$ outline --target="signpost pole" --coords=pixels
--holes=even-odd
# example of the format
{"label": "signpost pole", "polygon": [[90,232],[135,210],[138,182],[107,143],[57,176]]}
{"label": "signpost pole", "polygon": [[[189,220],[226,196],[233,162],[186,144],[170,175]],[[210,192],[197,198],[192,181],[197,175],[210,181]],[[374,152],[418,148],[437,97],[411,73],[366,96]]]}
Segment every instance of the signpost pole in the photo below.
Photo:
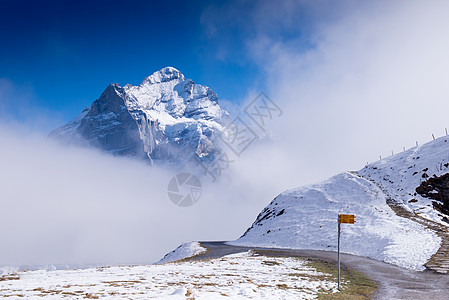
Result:
{"label": "signpost pole", "polygon": [[340,214],[338,217],[338,290],[340,290],[340,233],[341,229]]}
{"label": "signpost pole", "polygon": [[338,217],[338,290],[340,290],[340,243],[341,227],[341,223],[353,224],[356,222],[355,219],[355,215],[341,214],[339,214]]}

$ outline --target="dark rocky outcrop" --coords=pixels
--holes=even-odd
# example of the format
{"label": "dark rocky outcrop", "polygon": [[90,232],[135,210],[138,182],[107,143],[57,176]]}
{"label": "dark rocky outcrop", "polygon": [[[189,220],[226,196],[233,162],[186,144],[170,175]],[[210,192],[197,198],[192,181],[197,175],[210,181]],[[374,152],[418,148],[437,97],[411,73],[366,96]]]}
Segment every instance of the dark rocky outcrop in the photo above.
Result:
{"label": "dark rocky outcrop", "polygon": [[123,97],[118,96],[123,92],[119,85],[110,84],[105,90],[100,97],[100,98],[93,102],[90,110],[87,114],[81,121],[78,132],[89,144],[105,151],[109,151],[119,155],[144,156],[144,147],[139,135],[138,127],[134,119],[126,108]]}
{"label": "dark rocky outcrop", "polygon": [[[433,207],[445,215],[449,215],[449,172],[441,176],[436,176],[429,178],[425,181],[421,183],[421,185],[416,188],[416,192],[423,197],[433,199]],[[445,221],[449,221],[446,217]]]}

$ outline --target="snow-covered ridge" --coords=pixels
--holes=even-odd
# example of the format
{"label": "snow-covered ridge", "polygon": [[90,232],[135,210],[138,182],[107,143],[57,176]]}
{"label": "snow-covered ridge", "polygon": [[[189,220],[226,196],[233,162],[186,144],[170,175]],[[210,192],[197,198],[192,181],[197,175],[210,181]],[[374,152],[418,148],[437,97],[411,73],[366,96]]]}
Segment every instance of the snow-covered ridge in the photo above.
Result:
{"label": "snow-covered ridge", "polygon": [[428,219],[445,225],[449,224],[442,220],[448,217],[433,208],[433,200],[422,196],[415,190],[430,177],[439,177],[449,172],[449,137],[445,136],[419,146],[415,147],[401,153],[391,156],[368,165],[358,172],[362,176],[377,183],[388,197],[403,205],[404,208],[418,213],[422,216]]}
{"label": "snow-covered ridge", "polygon": [[157,264],[161,264],[178,261],[198,255],[206,252],[208,250],[207,249],[201,246],[199,242],[187,242],[182,244],[177,248],[171,252],[165,255]]}
{"label": "snow-covered ridge", "polygon": [[185,79],[184,75],[179,71],[176,69],[172,67],[166,67],[162,69],[149,76],[143,81],[141,85],[145,83],[153,84],[156,83],[160,83],[174,80],[175,79],[179,79],[180,81],[184,81]]}
{"label": "snow-covered ridge", "polygon": [[447,225],[442,219],[448,216],[434,209],[434,200],[426,198],[416,192],[416,188],[429,177],[438,178],[449,171],[449,137],[443,137],[438,139],[368,165],[358,172],[345,172],[320,183],[284,192],[275,198],[259,215],[254,223],[240,239],[230,243],[240,245],[330,250],[336,250],[337,242],[337,214],[356,214],[356,224],[343,224],[341,250],[345,252],[373,258],[415,270],[424,270],[424,265],[438,249],[442,239],[428,228],[409,219],[397,216],[387,204],[387,199],[391,199],[406,210],[414,211],[424,218]]}
{"label": "snow-covered ridge", "polygon": [[184,75],[176,69],[171,67],[166,67],[149,76],[138,86],[126,85],[122,87],[118,84],[110,84],[96,101],[86,110],[65,125],[51,132],[50,135],[70,143],[93,146],[114,154],[148,158],[153,161],[165,162],[174,161],[181,163],[190,160],[194,156],[212,161],[219,147],[217,137],[223,129],[223,125],[229,118],[229,114],[219,106],[218,97],[209,87],[197,84],[190,79],[185,79]]}

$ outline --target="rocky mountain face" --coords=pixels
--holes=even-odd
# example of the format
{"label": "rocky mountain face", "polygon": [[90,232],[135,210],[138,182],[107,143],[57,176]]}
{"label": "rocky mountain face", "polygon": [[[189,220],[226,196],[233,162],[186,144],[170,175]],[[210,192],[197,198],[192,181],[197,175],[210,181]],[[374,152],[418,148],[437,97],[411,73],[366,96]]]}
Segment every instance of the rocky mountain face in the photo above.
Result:
{"label": "rocky mountain face", "polygon": [[193,159],[198,159],[209,162],[213,161],[219,148],[219,136],[223,130],[225,124],[229,119],[229,114],[219,106],[217,95],[207,86],[196,84],[191,79],[186,79],[181,72],[171,67],[166,67],[146,78],[139,86],[110,84],[96,101],[92,103],[91,107],[83,110],[81,114],[63,126],[52,131],[49,135],[71,144],[90,145],[113,154],[144,158],[156,163],[173,163],[182,164]]}

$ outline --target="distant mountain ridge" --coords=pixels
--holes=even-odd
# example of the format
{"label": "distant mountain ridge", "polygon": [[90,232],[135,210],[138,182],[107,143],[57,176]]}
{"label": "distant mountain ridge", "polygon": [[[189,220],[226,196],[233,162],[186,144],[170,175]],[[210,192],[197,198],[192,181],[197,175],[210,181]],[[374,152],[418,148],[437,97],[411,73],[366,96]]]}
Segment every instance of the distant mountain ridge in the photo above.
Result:
{"label": "distant mountain ridge", "polygon": [[219,106],[218,97],[209,87],[194,83],[191,79],[186,79],[182,73],[173,67],[166,67],[145,78],[139,86],[111,84],[106,88],[99,98],[92,103],[91,107],[83,110],[80,115],[76,117],[63,126],[52,131],[49,135],[70,144],[89,145],[113,154],[148,159],[152,162],[164,163],[169,162],[182,164],[195,158],[207,161],[213,161],[219,147],[218,138],[226,121],[230,118],[228,113]]}

